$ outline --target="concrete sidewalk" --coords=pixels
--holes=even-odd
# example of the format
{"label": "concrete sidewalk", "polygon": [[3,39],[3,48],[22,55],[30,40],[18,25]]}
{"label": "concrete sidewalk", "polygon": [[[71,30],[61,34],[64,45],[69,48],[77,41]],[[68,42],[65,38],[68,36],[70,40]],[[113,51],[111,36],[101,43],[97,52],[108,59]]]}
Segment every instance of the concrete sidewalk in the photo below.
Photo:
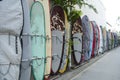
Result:
{"label": "concrete sidewalk", "polygon": [[97,61],[87,68],[81,72],[71,79],[72,80],[120,80],[120,47],[119,47],[115,49],[111,51],[110,51],[103,57]]}

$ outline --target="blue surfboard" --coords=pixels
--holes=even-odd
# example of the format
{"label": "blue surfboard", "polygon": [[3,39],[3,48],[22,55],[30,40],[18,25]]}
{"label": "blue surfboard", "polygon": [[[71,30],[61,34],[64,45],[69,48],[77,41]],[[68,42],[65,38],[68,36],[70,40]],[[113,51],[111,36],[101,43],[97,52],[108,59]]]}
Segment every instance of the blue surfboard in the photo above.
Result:
{"label": "blue surfboard", "polygon": [[45,34],[46,36],[45,31],[45,16],[43,6],[40,2],[36,1],[37,2],[34,2],[31,8],[31,15],[30,13],[31,21],[31,44],[32,50],[31,48],[32,52],[32,72],[34,79],[35,80],[43,80],[45,72],[45,60],[46,54],[45,56],[46,52],[46,41]]}
{"label": "blue surfboard", "polygon": [[30,64],[32,56],[31,53],[31,42],[29,34],[30,36],[30,12],[27,0],[22,0],[23,7],[24,19],[23,17],[24,21],[24,24],[22,34],[22,56],[21,69],[20,76],[20,80],[30,80],[31,72],[31,68]]}
{"label": "blue surfboard", "polygon": [[91,55],[89,52],[90,50],[90,24],[89,19],[87,15],[86,15],[84,16],[83,16],[82,20],[83,34],[83,48],[84,58],[85,60],[89,60],[89,59]]}

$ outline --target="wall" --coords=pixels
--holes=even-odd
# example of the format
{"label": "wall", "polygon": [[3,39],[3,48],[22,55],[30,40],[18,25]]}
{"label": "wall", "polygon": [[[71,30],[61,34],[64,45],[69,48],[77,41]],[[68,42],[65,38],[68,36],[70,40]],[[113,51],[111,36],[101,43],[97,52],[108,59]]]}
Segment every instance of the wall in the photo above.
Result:
{"label": "wall", "polygon": [[92,21],[97,21],[95,22],[99,25],[97,26],[102,25],[103,27],[106,26],[106,22],[105,13],[106,10],[104,6],[100,0],[84,0],[88,3],[91,4],[97,9],[98,13],[97,14],[91,9],[87,6],[83,6],[82,9],[83,13],[82,17],[84,15],[88,15],[89,19]]}

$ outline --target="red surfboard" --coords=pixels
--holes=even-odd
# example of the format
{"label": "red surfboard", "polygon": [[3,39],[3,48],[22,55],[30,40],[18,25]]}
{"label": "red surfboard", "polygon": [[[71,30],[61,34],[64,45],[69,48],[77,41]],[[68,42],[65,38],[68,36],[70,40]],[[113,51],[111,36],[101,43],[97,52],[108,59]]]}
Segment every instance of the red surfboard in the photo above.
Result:
{"label": "red surfboard", "polygon": [[94,25],[95,27],[94,21],[91,21],[92,26],[93,30],[93,43],[92,48],[92,52],[91,56],[92,58],[95,57],[95,51],[96,43],[96,39],[95,35],[96,33],[95,29]]}

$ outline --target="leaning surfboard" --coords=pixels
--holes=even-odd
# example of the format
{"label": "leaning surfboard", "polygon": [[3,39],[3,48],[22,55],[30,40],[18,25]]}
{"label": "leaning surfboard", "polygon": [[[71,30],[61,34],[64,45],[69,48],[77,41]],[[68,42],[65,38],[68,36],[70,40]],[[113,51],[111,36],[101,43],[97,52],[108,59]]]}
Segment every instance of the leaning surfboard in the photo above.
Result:
{"label": "leaning surfboard", "polygon": [[93,41],[93,29],[91,21],[90,24],[90,47],[89,54],[90,54],[89,58],[90,60],[92,53],[92,51],[93,47],[92,49]]}
{"label": "leaning surfboard", "polygon": [[114,49],[115,47],[116,37],[116,33],[114,32],[113,31],[114,41]]}
{"label": "leaning surfboard", "polygon": [[20,80],[30,80],[31,72],[31,68],[30,64],[32,55],[31,54],[31,42],[29,34],[30,36],[30,12],[27,0],[22,0],[23,7],[24,19],[23,17],[24,21],[24,24],[22,34],[22,54],[21,69],[20,76]]}
{"label": "leaning surfboard", "polygon": [[106,51],[107,47],[107,32],[105,26],[103,29],[103,41],[104,45],[103,43],[104,47],[104,51]]}
{"label": "leaning surfboard", "polygon": [[21,52],[22,54],[21,50],[20,35],[23,24],[23,11],[22,7],[21,0],[0,0],[0,80],[19,80],[20,68],[21,56]]}
{"label": "leaning surfboard", "polygon": [[84,59],[87,60],[91,57],[88,56],[91,56],[89,53],[90,48],[89,50],[90,46],[90,24],[89,19],[87,15],[85,15],[84,17],[83,15],[82,21],[83,35],[83,47]]}
{"label": "leaning surfboard", "polygon": [[71,29],[72,33],[71,31],[72,35],[72,39],[73,43],[72,50],[73,48],[72,52],[73,50],[73,57],[75,61],[76,64],[80,64],[81,60],[82,48],[82,34],[83,36],[82,28],[82,24],[81,17],[80,17],[73,23],[72,27],[72,31]]}
{"label": "leaning surfboard", "polygon": [[115,33],[111,32],[111,37],[112,35],[111,41],[111,45],[113,49],[114,47],[114,34]]}
{"label": "leaning surfboard", "polygon": [[100,42],[100,35],[99,26],[97,24],[96,28],[97,32],[97,53],[99,56],[99,52]]}
{"label": "leaning surfboard", "polygon": [[111,47],[111,31],[109,29],[108,34],[108,38],[109,44],[108,48],[110,51]]}
{"label": "leaning surfboard", "polygon": [[65,29],[65,17],[63,9],[59,6],[54,6],[51,10],[51,25],[52,39],[52,74],[55,74],[59,71],[61,63],[63,50],[64,42],[63,44],[64,35],[65,31],[64,33]]}
{"label": "leaning surfboard", "polygon": [[104,54],[104,47],[103,42],[104,44],[103,39],[103,29],[102,28],[104,27],[100,26],[101,34],[101,39],[100,39],[102,43],[101,42],[102,46],[102,51]]}
{"label": "leaning surfboard", "polygon": [[94,26],[93,21],[89,22],[91,23],[93,32],[93,36],[92,47],[92,51],[91,58],[95,57],[94,53],[95,45],[95,38],[94,31],[95,33],[94,28]]}
{"label": "leaning surfboard", "polygon": [[106,50],[109,50],[109,39],[108,35],[109,35],[108,31],[106,32],[106,36],[107,40],[106,38],[107,46]]}
{"label": "leaning surfboard", "polygon": [[99,53],[103,53],[103,39],[101,27],[102,26],[98,27],[99,28],[100,38],[100,44],[99,49]]}
{"label": "leaning surfboard", "polygon": [[118,45],[118,36],[116,32],[114,37],[115,39],[115,43],[114,47],[117,47]]}
{"label": "leaning surfboard", "polygon": [[95,51],[95,55],[98,55],[98,51],[99,43],[99,38],[98,33],[99,35],[98,29],[98,25],[96,23],[97,22],[93,23],[96,25],[94,26],[95,28],[96,35],[95,33],[96,38],[96,42]]}
{"label": "leaning surfboard", "polygon": [[98,27],[95,21],[92,21],[93,27],[94,38],[93,43],[93,49],[94,47],[93,53],[94,57],[93,55],[94,58],[97,54],[98,56],[98,50],[99,44],[98,46],[99,42],[99,38],[98,33],[99,35],[98,31]]}
{"label": "leaning surfboard", "polygon": [[46,36],[45,31],[45,18],[43,6],[40,2],[36,1],[38,2],[34,2],[31,8],[31,15],[30,13],[31,21],[31,39],[32,55],[32,70],[33,76],[35,80],[43,80],[45,71],[45,61],[46,45],[46,41],[45,34]]}
{"label": "leaning surfboard", "polygon": [[46,39],[47,37],[46,44],[46,61],[45,74],[45,78],[48,78],[50,74],[51,70],[51,59],[52,61],[51,56],[51,50],[52,52],[51,47],[51,43],[52,45],[51,40],[51,34],[50,21],[50,15],[49,4],[49,0],[34,0],[36,1],[40,1],[42,4],[45,11],[45,20],[46,34]]}
{"label": "leaning surfboard", "polygon": [[65,31],[64,38],[64,44],[63,55],[61,64],[59,72],[62,73],[64,73],[67,67],[68,61],[68,57],[69,53],[68,55],[69,46],[69,42],[68,44],[69,40],[69,36],[70,38],[69,33],[70,33],[69,30],[70,30],[69,27],[70,29],[69,24],[67,18],[66,12],[64,10],[65,22],[65,29],[64,33]]}
{"label": "leaning surfboard", "polygon": [[96,55],[96,51],[95,53],[96,49],[96,35],[95,24],[94,23],[96,22],[92,21],[91,22],[93,30],[93,42],[92,49],[93,47],[92,51],[92,55],[90,56],[95,57]]}

